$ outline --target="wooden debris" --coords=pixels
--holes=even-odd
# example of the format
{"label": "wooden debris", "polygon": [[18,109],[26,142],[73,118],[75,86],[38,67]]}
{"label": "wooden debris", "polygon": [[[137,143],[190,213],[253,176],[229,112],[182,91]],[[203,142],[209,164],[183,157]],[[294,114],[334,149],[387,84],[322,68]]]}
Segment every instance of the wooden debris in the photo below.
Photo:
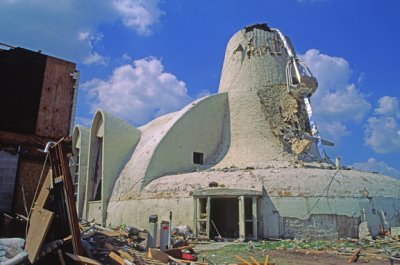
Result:
{"label": "wooden debris", "polygon": [[77,262],[81,264],[90,265],[102,265],[101,263],[93,259],[86,257],[78,255],[76,255],[69,253],[66,252],[65,254],[69,257],[76,262]]}
{"label": "wooden debris", "polygon": [[110,250],[109,257],[117,263],[121,265],[125,265],[124,259],[114,252],[112,251],[111,252]]}
{"label": "wooden debris", "polygon": [[361,249],[357,249],[352,256],[347,262],[350,263],[356,262],[358,259],[360,255]]}
{"label": "wooden debris", "polygon": [[30,219],[30,224],[26,241],[25,250],[28,254],[28,258],[31,263],[34,263],[38,257],[40,251],[54,216],[54,213],[42,208],[37,208],[33,210],[32,215]]}
{"label": "wooden debris", "polygon": [[148,257],[154,259],[158,260],[164,263],[168,263],[169,259],[169,255],[159,250],[153,248],[149,248],[148,253]]}
{"label": "wooden debris", "polygon": [[254,263],[257,265],[260,265],[257,260],[254,259],[254,257],[250,256],[250,258],[253,262]]}
{"label": "wooden debris", "polygon": [[265,258],[264,265],[268,265],[269,257],[269,255],[266,255]]}
{"label": "wooden debris", "polygon": [[234,255],[234,257],[238,259],[244,263],[244,264],[248,265],[252,265],[252,264],[241,257],[237,255]]}
{"label": "wooden debris", "polygon": [[133,263],[135,261],[134,257],[127,252],[123,250],[118,250],[118,252],[122,258],[126,259],[124,260],[128,260],[128,261]]}
{"label": "wooden debris", "polygon": [[[228,265],[260,265],[260,261],[259,263],[254,257],[250,256],[250,258],[252,261],[253,262],[249,262],[240,256],[236,255],[235,254],[235,258],[239,259],[241,262],[242,263],[230,264]],[[275,265],[275,263],[268,262],[269,258],[269,255],[266,255],[265,258],[264,265]]]}
{"label": "wooden debris", "polygon": [[59,248],[57,251],[58,257],[59,255],[60,264],[62,265],[66,265],[64,257],[62,252]]}

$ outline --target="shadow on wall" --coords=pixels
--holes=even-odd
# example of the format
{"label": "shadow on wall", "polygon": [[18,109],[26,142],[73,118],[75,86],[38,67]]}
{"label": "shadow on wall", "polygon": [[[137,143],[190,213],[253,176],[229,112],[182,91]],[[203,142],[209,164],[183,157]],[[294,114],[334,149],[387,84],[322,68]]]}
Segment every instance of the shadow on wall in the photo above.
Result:
{"label": "shadow on wall", "polygon": [[355,217],[351,217],[343,215],[331,214],[311,214],[309,218],[303,220],[295,217],[285,216],[281,216],[273,201],[263,186],[261,205],[260,203],[260,221],[263,225],[260,229],[264,237],[271,238],[292,238],[308,240],[333,240],[339,238],[358,238],[358,227],[361,221],[359,216]]}
{"label": "shadow on wall", "polygon": [[259,214],[260,221],[259,223],[263,225],[258,228],[260,229],[259,234],[262,234],[264,238],[278,238],[283,237],[283,228],[282,219],[278,211],[270,197],[267,192],[264,186],[263,186],[259,209],[260,215]]}

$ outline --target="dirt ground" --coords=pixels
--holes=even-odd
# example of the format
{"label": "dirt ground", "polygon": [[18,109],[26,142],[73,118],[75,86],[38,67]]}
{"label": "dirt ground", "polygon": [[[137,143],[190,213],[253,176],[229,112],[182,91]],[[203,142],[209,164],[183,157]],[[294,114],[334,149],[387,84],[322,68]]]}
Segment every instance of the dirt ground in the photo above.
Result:
{"label": "dirt ground", "polygon": [[[241,262],[234,256],[237,255],[251,262],[250,256],[254,257],[260,264],[264,264],[265,256],[269,254],[269,262],[279,265],[318,265],[322,264],[327,265],[334,265],[349,264],[348,261],[358,248],[352,248],[346,245],[345,251],[341,244],[322,248],[316,248],[313,244],[309,249],[303,248],[282,249],[282,247],[272,247],[268,244],[260,244],[252,249],[245,243],[213,243],[210,245],[196,246],[195,250],[199,253],[199,261],[205,261],[212,265],[237,264]],[[354,264],[366,264],[373,265],[390,264],[389,257],[391,255],[381,251],[380,248],[362,247],[358,260]]]}
{"label": "dirt ground", "polygon": [[[331,265],[348,264],[348,260],[351,258],[351,254],[346,255],[342,255],[338,254],[322,252],[318,253],[314,253],[305,251],[300,251],[275,250],[269,251],[265,254],[270,256],[269,260],[277,265],[287,265],[291,264],[302,265],[318,265],[322,264],[327,265]],[[389,264],[389,260],[380,257],[360,256],[356,263],[359,264],[369,264],[374,265]],[[251,255],[249,252],[249,256]]]}

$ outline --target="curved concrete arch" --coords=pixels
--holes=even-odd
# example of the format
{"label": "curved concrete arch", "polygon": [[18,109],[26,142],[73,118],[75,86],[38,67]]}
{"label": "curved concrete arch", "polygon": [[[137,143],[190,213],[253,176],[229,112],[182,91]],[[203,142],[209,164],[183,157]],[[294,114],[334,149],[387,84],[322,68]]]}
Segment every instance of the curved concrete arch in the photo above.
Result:
{"label": "curved concrete arch", "polygon": [[138,129],[133,127],[125,121],[119,119],[112,115],[99,109],[95,114],[90,132],[90,136],[88,156],[88,169],[86,187],[85,204],[87,207],[85,210],[86,217],[95,220],[103,225],[105,225],[107,207],[115,181],[135,148],[140,138],[141,133]]}
{"label": "curved concrete arch", "polygon": [[73,155],[79,157],[79,161],[77,161],[78,165],[78,172],[76,172],[78,175],[77,201],[77,208],[78,216],[81,217],[83,212],[85,196],[86,189],[87,171],[88,151],[89,143],[89,139],[90,129],[86,127],[80,125],[76,125],[73,130],[72,139],[72,149]]}
{"label": "curved concrete arch", "polygon": [[[206,98],[195,104],[176,121],[174,125],[165,135],[158,144],[150,161],[142,184],[142,188],[153,180],[165,175],[170,174],[188,172],[211,167],[224,155],[228,148],[230,135],[227,105],[227,93],[221,93]],[[204,163],[196,164],[193,161],[194,152],[202,154]]]}
{"label": "curved concrete arch", "polygon": [[[197,100],[191,103],[178,112],[172,113],[162,116],[139,128],[142,132],[141,138],[131,158],[123,170],[114,187],[111,201],[124,200],[129,200],[137,196],[141,189],[152,180],[167,174],[189,172],[202,167],[193,165],[192,156],[192,152],[201,151],[206,152],[204,161],[219,160],[218,153],[224,153],[224,146],[227,150],[230,135],[229,130],[229,118],[227,97],[226,92],[206,97]],[[215,146],[201,147],[199,143],[208,139],[207,136],[211,137],[210,139]]]}

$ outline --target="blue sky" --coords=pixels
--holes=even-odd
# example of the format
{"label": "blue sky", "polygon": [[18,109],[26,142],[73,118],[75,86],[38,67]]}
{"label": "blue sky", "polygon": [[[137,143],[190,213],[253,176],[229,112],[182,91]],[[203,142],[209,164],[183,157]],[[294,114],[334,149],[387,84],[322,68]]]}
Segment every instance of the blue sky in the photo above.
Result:
{"label": "blue sky", "polygon": [[226,43],[233,34],[244,26],[255,23],[266,22],[272,27],[278,28],[291,38],[297,53],[308,65],[321,85],[311,100],[317,123],[323,137],[336,143],[335,147],[326,149],[330,157],[340,156],[344,164],[357,168],[400,177],[400,94],[399,90],[400,60],[399,46],[400,38],[400,0],[248,0],[244,1],[226,0],[201,1],[171,0],[0,0],[0,16],[3,24],[0,30],[0,42],[35,50],[41,50],[47,54],[75,62],[81,73],[81,82],[78,103],[77,122],[84,124],[89,122],[95,109],[101,107],[137,126],[143,125],[155,117],[179,109],[192,100],[203,95],[217,93]]}

